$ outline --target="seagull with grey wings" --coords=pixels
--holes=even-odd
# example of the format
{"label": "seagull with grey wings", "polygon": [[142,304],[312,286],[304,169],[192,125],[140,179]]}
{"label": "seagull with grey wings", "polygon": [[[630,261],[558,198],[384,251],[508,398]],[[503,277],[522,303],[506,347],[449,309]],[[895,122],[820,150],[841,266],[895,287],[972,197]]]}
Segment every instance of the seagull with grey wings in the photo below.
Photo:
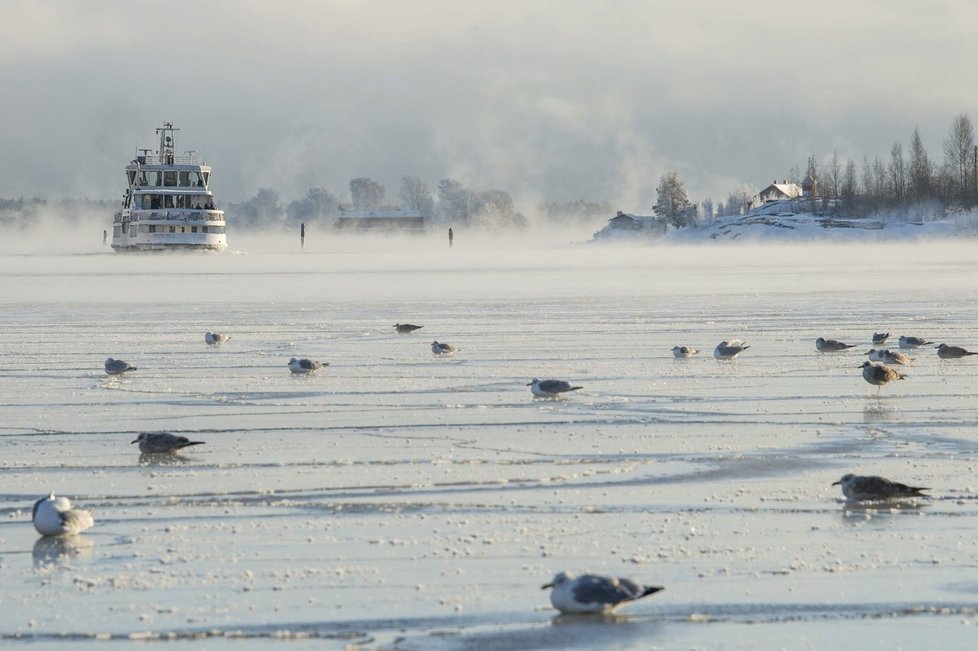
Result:
{"label": "seagull with grey wings", "polygon": [[197,445],[204,444],[204,441],[192,441],[186,437],[172,434],[165,432],[154,432],[148,433],[144,432],[139,434],[135,440],[131,441],[132,445],[138,443],[140,452],[147,454],[160,454],[175,453],[184,448]]}
{"label": "seagull with grey wings", "polygon": [[458,348],[453,345],[435,340],[431,346],[432,353],[437,356],[447,356],[452,355],[458,351]]}
{"label": "seagull with grey wings", "polygon": [[288,366],[290,370],[293,374],[308,374],[313,373],[323,367],[324,364],[317,361],[305,358],[298,359],[294,357],[290,359]]}
{"label": "seagull with grey wings", "polygon": [[872,341],[873,345],[880,346],[889,338],[890,333],[874,333],[872,337]]}
{"label": "seagull with grey wings", "polygon": [[959,359],[968,356],[978,355],[978,352],[972,352],[957,346],[950,346],[944,343],[943,343],[938,346],[937,353],[941,359]]}
{"label": "seagull with grey wings", "polygon": [[110,357],[106,359],[104,366],[106,373],[110,375],[120,375],[128,372],[137,370],[137,368],[122,360],[118,360]]}
{"label": "seagull with grey wings", "polygon": [[850,501],[881,501],[919,497],[928,497],[921,492],[929,488],[911,486],[878,476],[861,476],[850,473],[845,475],[831,485],[840,485],[844,496]]}
{"label": "seagull with grey wings", "polygon": [[726,340],[720,342],[714,349],[714,357],[719,360],[733,360],[742,352],[751,347],[743,341],[738,339],[728,341]]}
{"label": "seagull with grey wings", "polygon": [[208,331],[204,337],[205,343],[211,346],[218,346],[223,344],[231,338],[229,335],[211,332]]}
{"label": "seagull with grey wings", "polygon": [[398,334],[410,334],[416,330],[424,327],[420,326],[411,324],[404,324],[398,323],[393,326]]}
{"label": "seagull with grey wings", "polygon": [[921,337],[913,336],[900,336],[898,342],[900,348],[917,348],[934,343],[933,341],[929,341]]}
{"label": "seagull with grey wings", "polygon": [[64,536],[78,534],[90,528],[95,524],[91,511],[74,509],[69,499],[65,497],[57,497],[51,492],[48,497],[40,499],[34,504],[32,512],[32,521],[37,532],[44,536]]}
{"label": "seagull with grey wings", "polygon": [[855,347],[855,345],[848,344],[832,339],[826,339],[822,337],[818,337],[815,342],[816,349],[820,352],[837,352],[849,349]]}
{"label": "seagull with grey wings", "polygon": [[535,397],[550,398],[559,398],[560,394],[568,392],[582,389],[582,386],[572,386],[569,382],[553,379],[542,380],[534,378],[526,385],[531,387],[531,391]]}
{"label": "seagull with grey wings", "polygon": [[687,358],[699,353],[700,351],[696,349],[689,346],[674,346],[672,349],[673,356],[677,358]]}
{"label": "seagull with grey wings", "polygon": [[576,577],[566,572],[558,572],[550,583],[543,585],[542,589],[551,589],[550,598],[552,605],[561,612],[567,614],[608,613],[625,603],[637,600],[663,590],[663,587],[642,585],[629,579],[609,577],[592,574],[585,574]]}
{"label": "seagull with grey wings", "polygon": [[870,361],[879,362],[891,365],[895,364],[900,365],[910,365],[912,358],[901,352],[888,349],[877,349],[873,348],[866,353]]}

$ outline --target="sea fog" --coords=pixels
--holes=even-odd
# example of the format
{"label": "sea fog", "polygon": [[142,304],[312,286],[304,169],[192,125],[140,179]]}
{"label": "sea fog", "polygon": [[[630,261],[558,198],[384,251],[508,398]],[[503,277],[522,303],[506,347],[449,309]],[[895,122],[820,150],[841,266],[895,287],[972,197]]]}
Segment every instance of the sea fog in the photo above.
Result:
{"label": "sea fog", "polygon": [[[978,251],[971,240],[833,244],[772,242],[604,247],[563,242],[547,232],[511,241],[457,231],[452,249],[444,236],[356,239],[310,233],[302,250],[296,234],[232,235],[225,254],[116,255],[100,244],[100,230],[87,245],[52,236],[51,248],[5,238],[0,263],[0,387],[3,488],[0,492],[1,640],[44,648],[117,640],[175,639],[219,648],[289,643],[291,648],[390,649],[822,648],[843,645],[880,649],[972,646],[978,594],[975,559],[978,360],[939,360],[932,345],[913,352],[906,379],[875,390],[859,374],[872,333],[910,334],[978,350]],[[626,576],[667,589],[605,618],[558,617],[540,587],[561,570]],[[831,484],[845,473],[877,474],[931,489],[932,499],[897,508],[853,508]],[[41,539],[30,525],[31,504],[52,490],[95,512],[96,527],[73,539]],[[168,431],[207,442],[171,460],[143,459],[132,442],[140,432]],[[526,384],[534,377],[566,379],[584,387],[560,400],[534,400]],[[735,337],[752,346],[732,363],[713,360],[712,347]],[[330,363],[313,377],[294,377],[285,364],[295,355]],[[101,364],[111,355],[139,367],[120,379],[105,376]],[[816,353],[818,335],[858,344],[846,353]],[[459,346],[448,359],[431,355],[433,339]],[[702,350],[690,359],[674,359],[669,349],[681,343]],[[209,329],[232,336],[220,349],[203,343]],[[392,326],[405,321],[425,326],[412,335],[396,335]]]}

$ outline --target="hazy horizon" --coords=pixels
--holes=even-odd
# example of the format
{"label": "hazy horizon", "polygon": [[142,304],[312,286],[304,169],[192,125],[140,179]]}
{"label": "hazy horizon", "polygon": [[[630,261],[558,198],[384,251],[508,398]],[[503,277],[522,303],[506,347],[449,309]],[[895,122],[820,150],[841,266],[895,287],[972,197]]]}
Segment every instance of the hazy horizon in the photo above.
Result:
{"label": "hazy horizon", "polygon": [[285,200],[301,197],[309,187],[323,187],[346,200],[350,178],[367,175],[385,185],[387,201],[396,201],[401,175],[419,175],[433,188],[440,178],[455,178],[475,190],[495,188],[509,192],[523,211],[542,201],[608,201],[625,212],[648,212],[659,176],[675,169],[694,200],[720,199],[741,186],[759,188],[803,165],[808,156],[886,157],[894,141],[906,144],[917,126],[932,159],[942,158],[941,144],[955,115],[974,112],[978,91],[961,82],[964,67],[978,51],[967,30],[978,17],[978,7],[966,2],[849,4],[833,0],[819,7],[759,1],[731,5],[624,2],[609,6],[580,2],[543,2],[478,5],[433,1],[410,3],[294,2],[273,6],[255,2],[171,3],[173,19],[162,18],[154,6],[108,0],[93,3],[7,2],[0,7],[0,63],[10,101],[0,135],[0,196],[114,198],[124,191],[123,168],[139,147],[153,147],[155,127],[168,120],[180,128],[177,150],[194,149],[214,168],[213,190],[224,203],[248,199],[261,187],[273,187]]}

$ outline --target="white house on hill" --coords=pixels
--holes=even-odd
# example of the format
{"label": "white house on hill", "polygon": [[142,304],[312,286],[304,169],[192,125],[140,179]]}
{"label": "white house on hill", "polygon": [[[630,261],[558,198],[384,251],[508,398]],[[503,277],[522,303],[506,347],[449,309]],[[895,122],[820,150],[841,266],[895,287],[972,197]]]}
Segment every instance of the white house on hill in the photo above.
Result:
{"label": "white house on hill", "polygon": [[803,196],[803,189],[799,184],[783,181],[780,183],[775,182],[762,190],[757,194],[758,202],[762,204],[772,201],[776,201],[797,198]]}

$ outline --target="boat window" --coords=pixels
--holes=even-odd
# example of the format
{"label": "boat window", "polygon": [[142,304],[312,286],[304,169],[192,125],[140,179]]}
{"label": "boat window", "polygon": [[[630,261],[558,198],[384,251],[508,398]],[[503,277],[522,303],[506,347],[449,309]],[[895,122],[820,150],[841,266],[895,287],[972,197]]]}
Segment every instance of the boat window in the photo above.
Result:
{"label": "boat window", "polygon": [[222,226],[213,225],[209,227],[209,232],[212,233],[225,233],[225,228],[226,227]]}
{"label": "boat window", "polygon": [[190,171],[189,174],[189,185],[193,187],[202,187],[203,185],[201,180],[200,175],[197,171]]}
{"label": "boat window", "polygon": [[128,174],[128,179],[129,185],[133,185],[134,182],[136,177],[136,172],[134,171],[130,171],[126,174]]}
{"label": "boat window", "polygon": [[186,231],[186,227],[182,226],[180,228],[180,232],[183,233],[187,232]]}
{"label": "boat window", "polygon": [[156,225],[149,225],[148,228],[148,232],[153,233],[157,232],[156,231]]}
{"label": "boat window", "polygon": [[176,198],[176,208],[182,209],[186,207],[185,202],[185,196],[183,195],[178,195]]}
{"label": "boat window", "polygon": [[191,228],[191,232],[193,233],[197,233],[198,229],[198,227],[196,226],[192,226]]}
{"label": "boat window", "polygon": [[164,201],[163,208],[174,208],[174,195],[164,195]]}
{"label": "boat window", "polygon": [[175,229],[176,227],[171,225],[170,227],[169,225],[169,233],[175,233]]}
{"label": "boat window", "polygon": [[146,183],[143,185],[156,186],[161,186],[161,176],[159,171],[152,170],[145,172]]}
{"label": "boat window", "polygon": [[140,172],[136,182],[137,184],[138,185],[143,186],[147,185],[147,178],[145,170],[144,172]]}
{"label": "boat window", "polygon": [[206,187],[209,182],[209,172],[202,172],[204,187],[205,185]]}
{"label": "boat window", "polygon": [[152,195],[151,200],[151,209],[159,209],[162,205],[161,197],[158,195]]}
{"label": "boat window", "polygon": [[203,233],[207,233],[208,231],[208,226],[202,226],[201,228],[201,232]]}
{"label": "boat window", "polygon": [[113,238],[119,238],[121,235],[121,226],[117,225],[116,225],[114,226],[113,227]]}
{"label": "boat window", "polygon": [[190,187],[189,175],[189,171],[179,171],[179,187]]}
{"label": "boat window", "polygon": [[165,171],[164,174],[164,186],[171,187],[175,187],[177,184],[177,171]]}

